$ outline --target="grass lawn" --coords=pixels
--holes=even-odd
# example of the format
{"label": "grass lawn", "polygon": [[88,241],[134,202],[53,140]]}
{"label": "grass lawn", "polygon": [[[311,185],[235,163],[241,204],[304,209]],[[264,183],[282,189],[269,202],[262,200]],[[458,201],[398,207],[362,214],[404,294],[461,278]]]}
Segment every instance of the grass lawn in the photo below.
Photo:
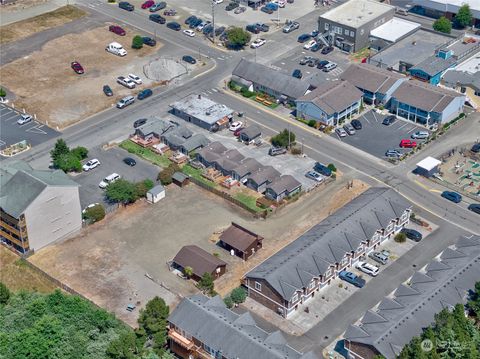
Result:
{"label": "grass lawn", "polygon": [[166,155],[160,155],[149,149],[141,147],[141,146],[136,144],[130,140],[124,140],[120,145],[120,147],[126,150],[130,153],[135,154],[139,156],[152,163],[164,168],[168,167],[172,162],[168,159]]}
{"label": "grass lawn", "polygon": [[246,205],[249,208],[257,212],[259,212],[263,211],[263,209],[257,206],[256,203],[256,197],[252,196],[242,193],[238,193],[234,195],[234,198]]}
{"label": "grass lawn", "polygon": [[207,179],[202,176],[202,171],[201,169],[197,169],[193,167],[188,164],[187,164],[182,167],[182,172],[191,177],[194,178],[210,187],[216,188],[218,185],[215,183]]}

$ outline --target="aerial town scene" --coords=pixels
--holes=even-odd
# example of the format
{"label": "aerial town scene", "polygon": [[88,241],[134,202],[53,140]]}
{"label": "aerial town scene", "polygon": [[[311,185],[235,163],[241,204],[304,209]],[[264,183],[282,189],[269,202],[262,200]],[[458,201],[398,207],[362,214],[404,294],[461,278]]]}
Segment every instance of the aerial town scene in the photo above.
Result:
{"label": "aerial town scene", "polygon": [[480,0],[0,0],[0,359],[480,359]]}

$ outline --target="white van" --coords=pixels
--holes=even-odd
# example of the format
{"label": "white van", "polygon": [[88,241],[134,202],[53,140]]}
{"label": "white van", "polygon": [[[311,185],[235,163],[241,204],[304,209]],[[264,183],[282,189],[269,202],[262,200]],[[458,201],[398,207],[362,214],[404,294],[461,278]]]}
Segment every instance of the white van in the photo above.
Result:
{"label": "white van", "polygon": [[324,72],[328,72],[336,68],[337,66],[337,64],[333,62],[329,62],[323,69]]}
{"label": "white van", "polygon": [[101,189],[105,189],[107,186],[107,185],[116,181],[122,177],[116,173],[114,173],[106,177],[100,182],[99,186]]}
{"label": "white van", "polygon": [[122,45],[116,42],[113,42],[108,45],[107,44],[106,51],[107,51],[111,53],[122,57],[127,55],[127,51],[122,47]]}
{"label": "white van", "polygon": [[116,107],[120,109],[121,109],[133,103],[134,103],[135,99],[133,96],[127,96],[118,101]]}

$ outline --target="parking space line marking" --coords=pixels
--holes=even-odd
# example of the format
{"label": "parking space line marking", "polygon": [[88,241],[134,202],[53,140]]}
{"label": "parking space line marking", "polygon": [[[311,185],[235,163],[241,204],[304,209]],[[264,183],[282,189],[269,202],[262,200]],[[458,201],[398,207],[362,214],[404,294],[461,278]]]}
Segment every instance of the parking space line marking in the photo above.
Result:
{"label": "parking space line marking", "polygon": [[378,120],[376,116],[374,111],[370,111],[370,114],[371,112],[376,122],[378,123]]}
{"label": "parking space line marking", "polygon": [[398,128],[396,129],[399,130],[403,128],[409,124],[406,123],[404,124]]}
{"label": "parking space line marking", "polygon": [[11,115],[7,117],[3,117],[2,120],[6,122],[7,122],[19,116],[17,114],[13,114],[13,116]]}
{"label": "parking space line marking", "polygon": [[365,120],[366,122],[370,124],[370,122],[363,114],[362,116]]}
{"label": "parking space line marking", "polygon": [[416,131],[416,127],[412,127],[407,133],[410,133],[414,131],[415,129]]}

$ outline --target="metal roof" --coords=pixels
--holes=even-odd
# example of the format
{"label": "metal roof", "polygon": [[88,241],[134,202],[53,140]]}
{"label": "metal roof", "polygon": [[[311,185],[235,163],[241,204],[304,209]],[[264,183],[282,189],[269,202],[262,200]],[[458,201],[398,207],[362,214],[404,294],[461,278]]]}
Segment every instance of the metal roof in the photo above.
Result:
{"label": "metal roof", "polygon": [[362,242],[372,238],[376,231],[386,227],[390,219],[397,219],[411,205],[392,189],[375,187],[369,189],[303,234],[293,242],[282,249],[246,274],[246,277],[265,279],[284,300],[290,300],[296,290],[300,290],[309,284],[310,279],[324,274],[328,268],[341,260],[347,252],[355,251]]}
{"label": "metal roof", "polygon": [[368,311],[358,323],[350,326],[344,335],[347,340],[372,346],[388,359],[396,357],[404,346],[415,336],[420,335],[424,329],[433,323],[435,314],[447,307],[466,302],[468,290],[473,288],[480,277],[480,236],[473,236],[469,237],[460,237],[455,246],[450,247],[445,250],[435,259],[411,277],[405,284],[401,284],[392,295],[388,296],[372,309]]}
{"label": "metal roof", "polygon": [[209,347],[220,352],[221,356],[230,359],[319,359],[311,352],[303,354],[290,347],[280,331],[269,333],[258,327],[252,315],[248,312],[237,314],[227,308],[220,296],[209,298],[201,294],[197,294],[183,299],[169,317],[168,321]]}
{"label": "metal roof", "polygon": [[224,118],[233,114],[233,110],[222,104],[219,104],[201,95],[190,95],[170,105],[170,107],[187,114],[211,125]]}
{"label": "metal roof", "polygon": [[451,67],[456,63],[456,59],[452,57],[445,59],[435,56],[431,56],[426,59],[420,63],[410,68],[409,72],[416,70],[421,71],[427,74],[432,77],[440,73],[445,71]]}
{"label": "metal roof", "polygon": [[381,93],[386,93],[399,79],[407,80],[407,78],[400,74],[368,64],[351,64],[340,76],[340,78],[347,81],[357,87],[374,93],[380,92]]}
{"label": "metal roof", "polygon": [[372,21],[385,15],[390,12],[393,15],[395,7],[372,0],[350,0],[328,11],[320,16],[321,18],[351,27],[358,28]]}
{"label": "metal roof", "polygon": [[151,195],[155,196],[163,192],[165,192],[165,188],[161,185],[156,185],[156,186],[149,190],[148,193],[153,194]]}

